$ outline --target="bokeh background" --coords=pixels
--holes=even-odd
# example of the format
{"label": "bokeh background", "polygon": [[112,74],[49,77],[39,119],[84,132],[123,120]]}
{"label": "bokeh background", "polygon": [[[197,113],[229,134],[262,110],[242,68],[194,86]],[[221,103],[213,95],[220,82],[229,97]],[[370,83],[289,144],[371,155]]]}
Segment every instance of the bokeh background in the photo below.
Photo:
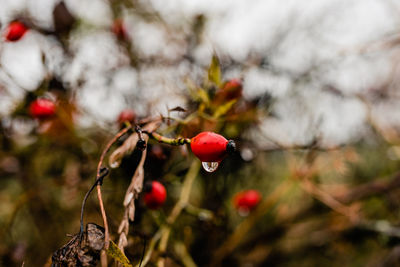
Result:
{"label": "bokeh background", "polygon": [[[83,196],[93,182],[97,161],[107,141],[119,130],[118,115],[127,108],[133,109],[139,118],[162,115],[183,118],[198,108],[198,100],[188,88],[194,84],[202,87],[213,55],[219,57],[223,80],[242,79],[243,91],[236,112],[238,116],[224,117],[211,127],[196,123],[182,128],[162,128],[167,134],[191,137],[199,131],[212,128],[237,141],[240,151],[224,161],[216,172],[209,174],[201,170],[191,193],[190,203],[197,208],[186,210],[176,222],[167,255],[168,266],[206,266],[216,262],[224,266],[392,266],[399,264],[400,182],[400,96],[399,91],[400,3],[391,0],[269,1],[206,1],[64,0],[0,0],[0,18],[2,37],[0,44],[0,241],[0,266],[40,266],[45,264],[53,252],[68,241],[67,235],[78,232],[80,206]],[[139,198],[137,213],[126,253],[132,263],[138,263],[143,249],[142,239],[150,239],[178,199],[183,178],[193,158],[188,150],[156,144],[152,142],[145,168],[145,179],[162,181],[168,190],[168,202],[160,211],[148,211]],[[102,187],[111,228],[115,234],[123,213],[123,197],[135,169],[135,153],[113,172]],[[258,189],[268,204],[255,216],[241,217],[232,205],[232,197],[243,189]],[[27,106],[38,97],[48,97],[58,104],[57,118],[43,122],[30,117]],[[12,20],[23,21],[30,29],[18,42],[7,42],[3,36]],[[88,203],[87,220],[102,223],[94,196]],[[234,234],[241,223],[252,226],[237,240]],[[216,88],[205,88],[211,99]],[[188,111],[171,112],[177,105]],[[229,240],[235,240],[233,248],[229,246]]]}

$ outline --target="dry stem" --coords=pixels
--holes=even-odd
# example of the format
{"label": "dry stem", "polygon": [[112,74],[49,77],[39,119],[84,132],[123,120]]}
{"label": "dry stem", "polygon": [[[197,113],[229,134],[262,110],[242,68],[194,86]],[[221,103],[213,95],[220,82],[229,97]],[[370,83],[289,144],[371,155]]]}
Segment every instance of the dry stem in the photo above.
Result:
{"label": "dry stem", "polygon": [[[100,159],[98,163],[96,175],[96,181],[100,178],[101,174],[101,167],[102,167],[105,156],[110,149],[113,144],[124,134],[129,131],[130,128],[124,128],[113,137],[106,146],[101,155]],[[105,242],[104,249],[107,250],[109,246],[109,231],[107,219],[103,201],[102,198],[101,185],[99,182],[96,187],[97,187],[97,194],[98,198],[104,225],[105,231]]]}
{"label": "dry stem", "polygon": [[[194,160],[191,165],[186,175],[178,202],[176,203],[166,221],[167,224],[162,227],[159,248],[160,253],[162,254],[166,251],[171,230],[171,227],[174,223],[181,212],[186,206],[188,204],[191,191],[193,183],[200,169],[200,163],[198,160]],[[165,258],[163,257],[158,260],[157,266],[161,267],[164,266]]]}
{"label": "dry stem", "polygon": [[[125,207],[124,215],[122,219],[118,230],[119,236],[118,246],[122,252],[124,252],[124,248],[128,245],[127,238],[129,231],[129,222],[134,220],[135,207],[134,200],[138,197],[142,190],[143,186],[144,172],[143,168],[147,153],[146,148],[142,153],[140,161],[132,178],[129,186],[126,192],[123,204]],[[138,133],[133,133],[124,143],[121,147],[116,150],[110,158],[114,159],[128,152],[133,150],[136,144],[139,139]],[[159,125],[159,122],[153,122],[146,124],[143,128],[143,130],[148,131],[153,131],[157,129]],[[143,139],[147,145],[147,142],[149,137],[144,134]]]}

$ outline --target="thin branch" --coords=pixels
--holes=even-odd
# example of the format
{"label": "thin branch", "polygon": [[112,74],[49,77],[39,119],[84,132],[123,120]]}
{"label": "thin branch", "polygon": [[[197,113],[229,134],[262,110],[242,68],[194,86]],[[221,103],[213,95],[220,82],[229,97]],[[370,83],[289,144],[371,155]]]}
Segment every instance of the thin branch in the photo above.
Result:
{"label": "thin branch", "polygon": [[301,184],[302,189],[338,213],[343,215],[347,217],[351,222],[355,223],[360,222],[360,218],[357,212],[352,208],[343,204],[335,198],[328,193],[324,191],[318,187],[308,179],[306,178],[302,180],[301,181],[300,186]]}
{"label": "thin branch", "polygon": [[152,132],[142,131],[147,134],[152,138],[156,140],[160,143],[162,143],[177,146],[188,144],[192,143],[191,142],[191,139],[187,138],[171,138],[165,137],[155,132]]}
{"label": "thin branch", "polygon": [[371,182],[360,185],[352,189],[351,191],[344,195],[336,197],[340,202],[345,203],[350,203],[373,196],[389,192],[400,187],[400,173],[397,173],[392,180],[389,181],[375,180]]}
{"label": "thin branch", "polygon": [[[159,250],[162,255],[166,251],[171,230],[171,226],[173,225],[177,218],[188,203],[193,183],[200,169],[200,163],[198,160],[194,160],[191,165],[186,175],[178,202],[176,203],[166,221],[167,224],[162,227],[159,249]],[[165,257],[163,257],[158,260],[157,264],[159,267],[164,266]]]}
{"label": "thin branch", "polygon": [[102,171],[102,173],[98,179],[96,179],[96,180],[92,186],[88,191],[85,196],[83,200],[81,208],[80,225],[80,230],[79,234],[81,238],[82,237],[84,230],[84,224],[83,220],[84,214],[84,209],[88,198],[90,194],[97,185],[102,183],[103,180],[106,175],[108,175],[109,171],[108,168],[103,168]]}
{"label": "thin branch", "polygon": [[101,175],[101,171],[103,163],[105,156],[110,149],[113,144],[123,135],[131,129],[127,127],[123,129],[114,136],[109,142],[106,146],[101,155],[100,159],[98,163],[96,175],[96,180],[97,194],[98,198],[104,225],[105,231],[105,242],[104,249],[107,250],[109,246],[109,231],[107,219],[103,201],[102,198],[101,186],[102,185],[97,182],[99,179]]}
{"label": "thin branch", "polygon": [[138,267],[142,267],[146,266],[149,261],[153,251],[154,251],[155,246],[160,238],[161,237],[162,229],[161,227],[154,235],[151,240],[149,246],[149,247],[143,258],[140,263],[135,266]]}

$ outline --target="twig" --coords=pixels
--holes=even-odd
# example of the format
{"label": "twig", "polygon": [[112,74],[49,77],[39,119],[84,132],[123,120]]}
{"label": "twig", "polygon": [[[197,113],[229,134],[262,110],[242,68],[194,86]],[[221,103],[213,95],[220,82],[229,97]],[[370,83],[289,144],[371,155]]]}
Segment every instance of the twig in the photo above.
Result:
{"label": "twig", "polygon": [[191,139],[187,138],[171,138],[165,137],[157,133],[154,132],[142,131],[147,134],[152,138],[156,140],[160,143],[161,143],[178,146],[181,145],[189,144],[191,143]]}
{"label": "twig", "polygon": [[141,267],[145,254],[146,250],[146,238],[143,238],[143,249],[141,259],[139,263],[139,267]]}
{"label": "twig", "polygon": [[113,144],[123,135],[131,129],[127,127],[123,129],[114,136],[109,142],[106,146],[101,155],[100,159],[98,163],[96,175],[96,180],[97,194],[98,198],[104,225],[105,231],[105,242],[104,249],[107,250],[109,246],[109,231],[107,219],[103,201],[102,198],[101,186],[102,185],[97,182],[101,176],[101,171],[103,163],[105,156],[110,149]]}
{"label": "twig", "polygon": [[[142,261],[138,264],[135,266],[138,267],[144,267],[149,261],[156,244],[160,238],[161,237],[162,229],[161,227],[155,234],[152,238],[150,242],[148,250],[145,254]],[[140,265],[141,263],[141,266]]]}
{"label": "twig", "polygon": [[345,203],[351,203],[365,198],[384,193],[390,192],[390,191],[400,187],[400,173],[397,173],[392,180],[389,181],[375,180],[371,182],[360,185],[354,188],[348,193],[344,195],[336,197],[340,202]]}
{"label": "twig", "polygon": [[184,243],[180,241],[177,241],[174,246],[175,251],[180,257],[185,267],[195,267],[197,266],[191,256],[188,252]]}
{"label": "twig", "polygon": [[[168,243],[169,236],[171,231],[171,227],[174,223],[177,218],[188,203],[193,183],[200,169],[200,163],[198,160],[194,160],[191,165],[186,175],[178,202],[176,203],[166,221],[167,224],[162,227],[161,236],[159,247],[159,250],[161,254],[165,253]],[[164,265],[165,258],[159,258],[157,265],[160,267]]]}
{"label": "twig", "polygon": [[300,184],[303,190],[307,192],[315,198],[317,199],[338,213],[343,215],[349,218],[351,222],[355,223],[360,221],[360,219],[358,213],[356,213],[354,209],[343,204],[328,193],[319,188],[307,178],[306,178],[302,180]]}
{"label": "twig", "polygon": [[102,173],[98,179],[96,179],[96,180],[92,186],[88,191],[85,196],[83,200],[81,208],[80,225],[80,230],[79,234],[81,238],[83,235],[84,229],[83,215],[84,217],[84,209],[88,198],[90,194],[97,185],[102,183],[103,179],[109,172],[108,168],[104,168],[102,169],[103,175]]}

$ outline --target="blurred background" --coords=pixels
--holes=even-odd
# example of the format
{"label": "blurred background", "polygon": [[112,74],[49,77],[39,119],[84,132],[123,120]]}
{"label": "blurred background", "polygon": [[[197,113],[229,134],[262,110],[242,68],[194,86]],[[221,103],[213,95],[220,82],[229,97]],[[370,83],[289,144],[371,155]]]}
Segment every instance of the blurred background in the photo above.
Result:
{"label": "blurred background", "polygon": [[[191,137],[204,130],[216,131],[237,142],[240,151],[223,161],[217,171],[210,173],[200,170],[190,195],[190,205],[174,223],[166,255],[154,253],[148,265],[154,267],[158,256],[166,257],[166,266],[378,266],[400,266],[400,96],[399,92],[400,34],[400,3],[390,0],[268,1],[98,0],[0,0],[0,130],[0,266],[43,266],[55,251],[69,240],[68,234],[78,233],[81,200],[94,181],[98,159],[106,144],[121,127],[121,111],[132,110],[135,120],[162,115],[179,123],[166,123],[159,129],[165,135]],[[168,193],[167,202],[160,210],[149,211],[139,197],[125,252],[132,264],[140,262],[144,239],[150,241],[179,198],[183,180],[194,159],[189,149],[166,146],[150,141],[145,167],[145,180],[157,180],[163,183]],[[125,155],[120,168],[114,169],[104,182],[103,191],[113,241],[124,212],[123,200],[136,166],[138,154]],[[237,193],[248,189],[257,189],[262,198],[258,208],[246,213],[238,212],[232,199]],[[96,199],[92,196],[88,203],[86,220],[102,224]],[[233,79],[241,83],[233,95],[223,95],[224,83]],[[36,100],[44,98],[51,101],[50,114],[31,106]],[[26,26],[18,38],[12,41],[10,30],[15,20]],[[217,65],[221,68],[221,82],[212,79]],[[211,64],[214,55],[219,60],[218,64]],[[227,107],[223,112],[217,106]]]}

